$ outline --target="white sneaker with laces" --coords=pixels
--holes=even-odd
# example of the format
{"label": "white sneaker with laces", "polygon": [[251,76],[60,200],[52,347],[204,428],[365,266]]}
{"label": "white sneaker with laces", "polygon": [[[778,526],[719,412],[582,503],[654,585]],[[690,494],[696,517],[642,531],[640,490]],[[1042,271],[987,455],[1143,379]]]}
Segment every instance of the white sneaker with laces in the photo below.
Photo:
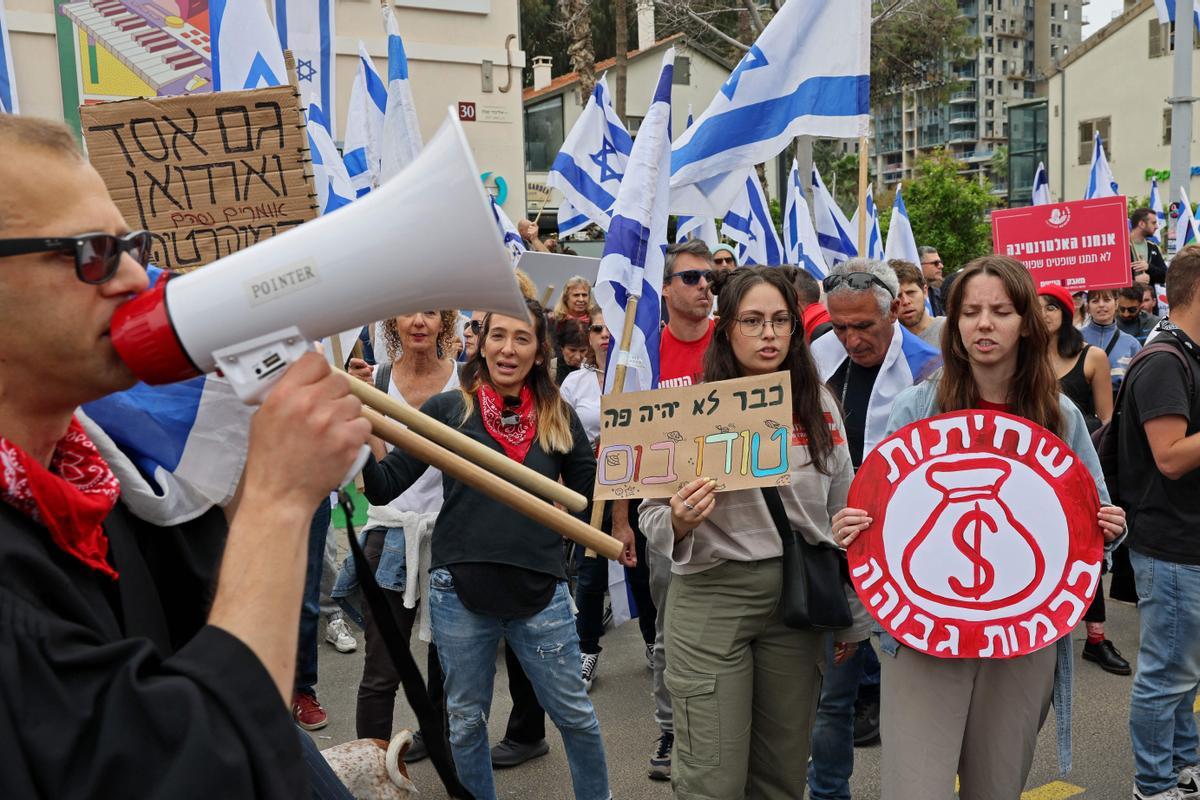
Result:
{"label": "white sneaker with laces", "polygon": [[339,613],[330,617],[326,630],[325,640],[332,645],[341,653],[350,653],[355,651],[357,647],[356,641],[343,617]]}
{"label": "white sneaker with laces", "polygon": [[594,681],[599,657],[599,653],[581,653],[581,673],[587,692],[591,689]]}
{"label": "white sneaker with laces", "polygon": [[1182,800],[1200,800],[1200,765],[1191,765],[1180,770],[1177,782],[1177,789]]}
{"label": "white sneaker with laces", "polygon": [[1144,794],[1135,786],[1133,790],[1133,800],[1184,800],[1185,797],[1178,788],[1172,788],[1165,791],[1151,795]]}

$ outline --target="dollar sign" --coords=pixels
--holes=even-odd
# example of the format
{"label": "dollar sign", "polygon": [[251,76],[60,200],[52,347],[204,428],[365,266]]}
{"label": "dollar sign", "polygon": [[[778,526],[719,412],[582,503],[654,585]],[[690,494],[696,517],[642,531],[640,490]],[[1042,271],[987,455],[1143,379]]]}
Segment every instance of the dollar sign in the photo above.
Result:
{"label": "dollar sign", "polygon": [[[966,585],[956,577],[949,577],[948,582],[951,589],[961,596],[978,599],[993,587],[994,581],[994,566],[982,555],[981,548],[984,529],[991,533],[996,533],[998,529],[992,517],[981,509],[977,502],[973,509],[960,517],[953,530],[952,537],[955,545],[974,566],[973,585]],[[972,540],[968,541],[968,533],[973,534]]]}

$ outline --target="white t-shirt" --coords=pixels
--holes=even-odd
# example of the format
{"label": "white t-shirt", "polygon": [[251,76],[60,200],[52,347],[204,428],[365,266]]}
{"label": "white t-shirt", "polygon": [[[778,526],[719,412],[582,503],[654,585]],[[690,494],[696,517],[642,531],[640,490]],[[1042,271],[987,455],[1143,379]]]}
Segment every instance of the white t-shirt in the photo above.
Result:
{"label": "white t-shirt", "polygon": [[583,367],[572,372],[564,379],[560,389],[560,394],[563,400],[574,409],[584,427],[590,443],[594,451],[600,435],[600,411],[601,397],[600,372],[588,367]]}

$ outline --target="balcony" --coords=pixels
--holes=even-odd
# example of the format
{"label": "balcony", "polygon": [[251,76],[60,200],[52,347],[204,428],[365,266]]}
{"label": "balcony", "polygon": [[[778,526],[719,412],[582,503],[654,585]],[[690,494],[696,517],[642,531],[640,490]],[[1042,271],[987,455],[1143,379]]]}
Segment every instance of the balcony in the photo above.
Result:
{"label": "balcony", "polygon": [[952,111],[949,117],[949,121],[951,125],[955,125],[967,123],[974,124],[977,120],[977,112],[973,109]]}
{"label": "balcony", "polygon": [[947,144],[951,145],[960,144],[973,143],[978,141],[977,132],[973,129],[964,129],[951,132],[947,140]]}
{"label": "balcony", "polygon": [[974,88],[967,90],[960,90],[951,93],[949,100],[951,104],[974,103],[977,98],[977,92]]}

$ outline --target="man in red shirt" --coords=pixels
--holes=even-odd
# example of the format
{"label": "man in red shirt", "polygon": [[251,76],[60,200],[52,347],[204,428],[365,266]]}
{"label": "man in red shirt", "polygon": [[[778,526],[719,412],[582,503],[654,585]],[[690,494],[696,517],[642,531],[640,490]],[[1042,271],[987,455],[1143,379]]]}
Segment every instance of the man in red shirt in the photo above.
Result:
{"label": "man in red shirt", "polygon": [[713,257],[703,240],[694,239],[686,242],[671,245],[667,248],[662,292],[668,314],[668,323],[661,333],[660,348],[659,388],[694,385],[702,379],[703,356],[712,335],[715,323],[711,316],[713,301],[710,283],[713,277]]}

